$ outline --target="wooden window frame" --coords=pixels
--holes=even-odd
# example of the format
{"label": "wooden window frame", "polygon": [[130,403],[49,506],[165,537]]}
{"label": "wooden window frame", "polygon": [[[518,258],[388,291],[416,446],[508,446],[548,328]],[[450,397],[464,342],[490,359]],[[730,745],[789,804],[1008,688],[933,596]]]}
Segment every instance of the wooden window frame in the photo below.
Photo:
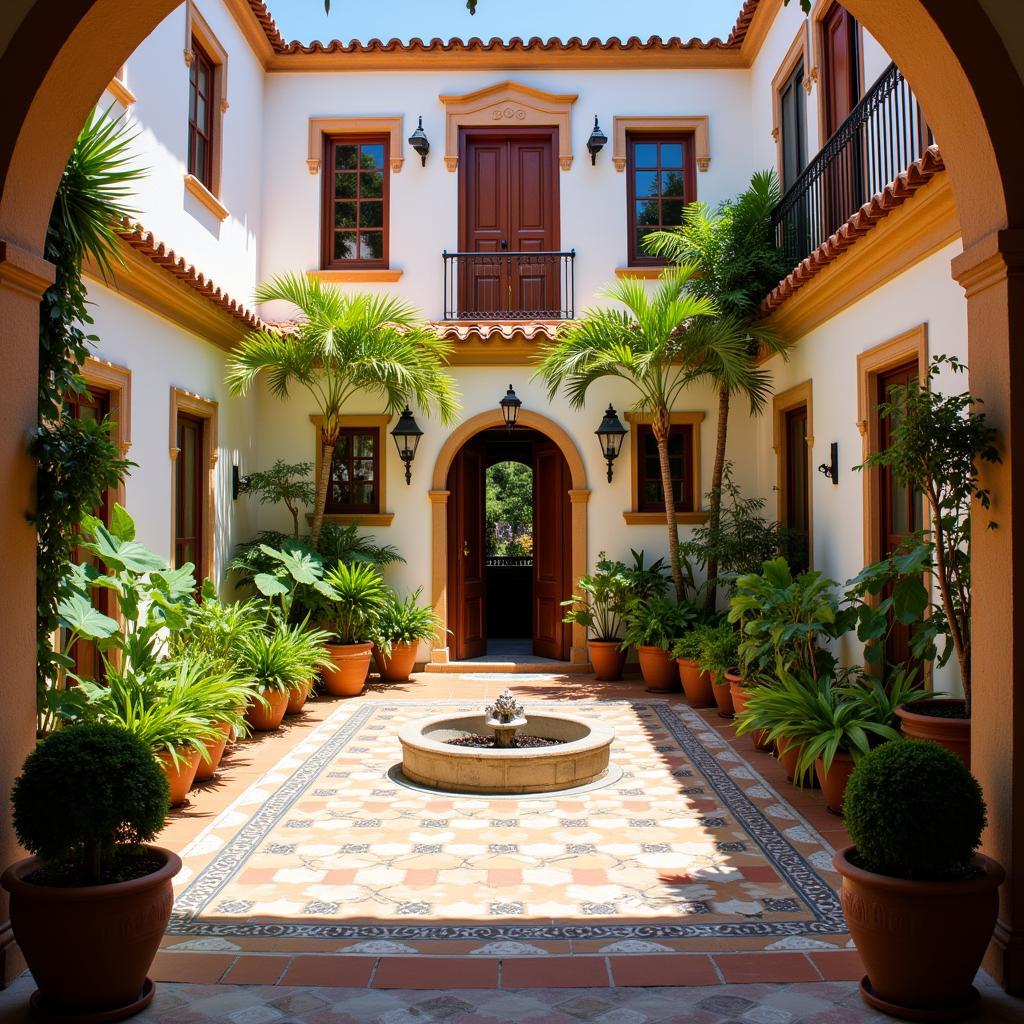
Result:
{"label": "wooden window frame", "polygon": [[214,550],[216,505],[215,498],[216,468],[219,454],[218,441],[218,402],[172,385],[170,389],[170,414],[169,453],[171,466],[170,521],[170,562],[173,567],[176,563],[177,495],[177,461],[180,451],[177,445],[179,412],[205,421],[203,433],[203,461],[206,481],[202,515],[202,564],[196,564],[198,586],[205,577],[215,581],[215,554]]}
{"label": "wooden window frame", "polygon": [[[814,52],[814,65],[810,73],[813,81],[818,83],[818,150],[822,148],[827,140],[826,133],[828,76],[826,72],[824,29],[824,19],[838,0],[816,0],[809,16]],[[863,27],[859,20],[855,18],[857,25],[856,35],[857,53],[858,99],[864,95],[863,38]]]}
{"label": "wooden window frame", "polygon": [[[109,415],[114,424],[112,438],[122,459],[127,458],[131,445],[131,371],[127,368],[90,355],[86,359],[81,368],[82,377],[89,388],[101,388],[109,394]],[[109,502],[126,506],[125,485],[123,478],[109,493]]]}
{"label": "wooden window frame", "polygon": [[[378,461],[377,472],[378,512],[325,513],[324,521],[344,525],[357,524],[369,527],[389,527],[394,519],[394,513],[385,511],[387,507],[388,448],[389,438],[387,428],[391,421],[391,414],[356,414],[339,416],[339,424],[342,429],[375,429],[378,433],[377,455]],[[319,433],[324,421],[321,415],[310,415],[309,419],[314,428],[315,462],[315,480],[320,480],[323,464]],[[306,515],[307,522],[311,522],[313,516],[311,512]]]}
{"label": "wooden window frame", "polygon": [[[626,412],[625,417],[630,427],[629,444],[631,483],[631,507],[622,514],[627,525],[665,525],[665,512],[641,511],[639,498],[640,476],[639,469],[641,432],[638,427],[651,425],[654,417],[649,413]],[[691,427],[692,465],[692,489],[694,510],[676,513],[677,523],[684,525],[699,525],[707,521],[707,514],[701,507],[703,494],[701,486],[701,425],[706,416],[704,412],[679,411],[670,413],[672,426],[685,425]]]}
{"label": "wooden window frame", "polygon": [[788,511],[787,501],[788,497],[787,484],[789,477],[787,433],[787,416],[794,410],[805,407],[809,433],[805,436],[808,464],[808,568],[813,570],[814,560],[813,527],[814,522],[813,453],[814,440],[813,395],[812,381],[809,379],[782,392],[775,394],[773,398],[773,447],[776,458],[776,518],[778,522],[785,523]]}
{"label": "wooden window frame", "polygon": [[[390,210],[391,200],[389,167],[391,163],[391,134],[383,132],[361,134],[335,133],[322,135],[321,252],[320,267],[322,271],[366,270],[376,271],[388,270],[390,266]],[[383,254],[381,259],[338,260],[333,257],[334,233],[334,164],[333,147],[338,144],[353,145],[384,145],[384,160],[380,171],[383,183],[381,199],[383,206],[382,226]],[[356,198],[357,206],[362,201]],[[356,234],[360,231],[357,225]]]}
{"label": "wooden window frame", "polygon": [[[681,143],[683,151],[683,168],[684,194],[682,198],[683,208],[697,199],[695,158],[696,144],[694,131],[685,130],[656,131],[631,131],[626,134],[627,226],[628,233],[627,246],[628,266],[632,268],[664,267],[668,262],[663,258],[643,254],[638,248],[636,234],[641,225],[636,223],[636,207],[637,199],[634,193],[635,171],[635,148],[637,144],[652,143]],[[659,223],[658,228],[663,229],[664,225]],[[659,174],[661,169],[659,154]]]}
{"label": "wooden window frame", "polygon": [[[771,135],[776,144],[777,158],[777,174],[784,193],[793,183],[784,181],[783,166],[783,132],[782,93],[801,61],[804,71],[802,85],[805,93],[809,95],[817,73],[811,66],[808,42],[808,30],[806,24],[802,23],[772,80],[772,125]],[[806,116],[805,110],[805,168],[807,159]]]}

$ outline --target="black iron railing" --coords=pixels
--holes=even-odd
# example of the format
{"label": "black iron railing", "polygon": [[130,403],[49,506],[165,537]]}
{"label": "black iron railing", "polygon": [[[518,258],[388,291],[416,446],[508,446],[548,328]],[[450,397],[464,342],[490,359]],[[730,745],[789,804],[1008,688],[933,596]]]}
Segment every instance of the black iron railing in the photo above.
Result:
{"label": "black iron railing", "polygon": [[533,564],[533,556],[492,556],[488,555],[486,559],[486,568],[530,568]]}
{"label": "black iron railing", "polygon": [[871,198],[922,156],[931,139],[918,102],[903,75],[894,63],[885,70],[784,195],[773,214],[772,222],[777,242],[795,267]]}
{"label": "black iron railing", "polygon": [[444,320],[506,319],[511,320],[544,319],[560,320],[574,318],[574,268],[575,250],[567,252],[521,252],[503,251],[491,253],[444,252]]}

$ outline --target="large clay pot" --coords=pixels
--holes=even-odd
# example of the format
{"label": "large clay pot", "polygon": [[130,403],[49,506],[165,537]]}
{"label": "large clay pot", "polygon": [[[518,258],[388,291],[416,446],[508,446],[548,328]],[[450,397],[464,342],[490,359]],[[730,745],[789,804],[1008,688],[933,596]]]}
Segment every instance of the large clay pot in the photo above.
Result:
{"label": "large clay pot", "polygon": [[726,673],[725,682],[719,683],[712,680],[713,692],[713,696],[718,709],[718,713],[721,718],[732,719],[735,713],[731,690],[731,682],[729,673]]}
{"label": "large clay pot", "polygon": [[177,762],[165,751],[158,756],[168,782],[170,807],[180,806],[186,800],[188,792],[195,781],[202,754],[196,747],[180,748]]}
{"label": "large clay pot", "polygon": [[300,686],[288,689],[288,698],[285,715],[293,715],[301,712],[308,698],[313,686],[313,680],[310,680]]}
{"label": "large clay pot", "polygon": [[207,781],[213,778],[218,768],[230,736],[232,732],[232,726],[227,722],[221,722],[218,727],[221,735],[218,739],[207,741],[204,745],[210,761],[204,761],[200,758],[195,776],[195,782]]}
{"label": "large clay pot", "polygon": [[588,654],[594,670],[595,678],[600,681],[616,681],[621,680],[628,651],[622,649],[620,641],[588,640]]}
{"label": "large clay pot", "polygon": [[[785,772],[787,781],[797,784],[795,780],[796,769],[801,747],[797,746],[787,739],[779,739],[774,742],[775,754]],[[819,788],[816,773],[812,772],[804,778],[800,784],[812,788]]]}
{"label": "large clay pot", "polygon": [[416,642],[392,644],[390,654],[385,655],[374,645],[373,650],[373,656],[376,668],[381,680],[385,682],[402,682],[408,680],[413,671],[419,644]]}
{"label": "large clay pot", "polygon": [[867,971],[861,983],[861,995],[871,1006],[902,1019],[918,1021],[956,1020],[971,1013],[979,999],[973,983],[995,925],[998,909],[998,887],[1006,876],[1001,865],[987,857],[976,854],[973,863],[983,873],[977,879],[941,882],[915,881],[874,874],[852,863],[853,846],[835,852],[832,863],[842,877],[841,902],[847,926]]}
{"label": "large clay pot", "polygon": [[716,705],[710,673],[701,670],[697,662],[689,659],[677,658],[677,664],[680,681],[687,700],[691,707],[699,708],[710,707]]}
{"label": "large clay pot", "polygon": [[660,647],[643,645],[636,648],[643,678],[646,684],[646,689],[651,692],[668,692],[679,691],[681,687],[677,665],[669,652]]}
{"label": "large clay pot", "polygon": [[845,791],[849,778],[854,769],[854,762],[852,756],[839,750],[835,755],[826,774],[822,759],[818,758],[815,762],[815,772],[824,796],[828,810],[837,815],[841,815],[843,810]]}
{"label": "large clay pot", "polygon": [[148,852],[164,860],[162,868],[141,878],[112,884],[82,887],[54,887],[29,883],[24,878],[43,865],[37,857],[23,859],[8,867],[0,882],[10,894],[10,918],[14,934],[38,988],[30,1000],[34,1018],[47,1021],[122,1020],[139,1012],[152,1001],[155,988],[147,975],[169,919],[173,901],[172,880],[181,868],[181,859],[171,851],[157,847],[145,847]]}
{"label": "large clay pot", "polygon": [[[727,673],[731,692],[734,711],[737,716],[747,709],[748,692],[741,677],[732,673]],[[768,738],[768,730],[760,729],[748,733],[757,751],[767,752],[773,750],[773,744]]]}
{"label": "large clay pot", "polygon": [[246,719],[255,731],[269,731],[276,730],[282,722],[288,706],[290,691],[286,689],[264,688],[260,691],[267,704],[254,701],[249,705],[246,711]]}
{"label": "large clay pot", "polygon": [[909,739],[927,739],[938,743],[958,756],[969,770],[971,766],[971,722],[969,717],[944,717],[919,713],[926,706],[937,706],[955,712],[965,710],[965,701],[957,698],[932,698],[927,700],[900,706],[895,710],[901,721],[901,734]]}
{"label": "large clay pot", "polygon": [[369,643],[346,645],[326,645],[331,664],[323,667],[322,674],[324,689],[329,695],[348,697],[359,695],[363,691],[369,671],[373,644]]}

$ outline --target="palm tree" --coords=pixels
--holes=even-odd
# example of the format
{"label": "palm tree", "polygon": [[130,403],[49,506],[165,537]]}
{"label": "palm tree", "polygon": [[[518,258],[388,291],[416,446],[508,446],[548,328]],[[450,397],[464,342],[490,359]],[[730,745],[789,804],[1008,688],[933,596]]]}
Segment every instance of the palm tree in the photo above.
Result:
{"label": "palm tree", "polygon": [[262,373],[273,395],[287,400],[291,386],[299,385],[311,394],[322,418],[320,429],[321,461],[317,478],[310,544],[317,547],[323,520],[334,451],[341,428],[341,416],[349,400],[357,394],[380,394],[389,413],[400,412],[406,404],[414,404],[429,415],[435,407],[443,423],[450,424],[458,413],[458,395],[453,378],[443,370],[451,346],[431,330],[412,306],[395,297],[373,293],[345,293],[299,273],[277,275],[257,288],[255,297],[258,302],[286,301],[298,309],[298,318],[292,331],[264,328],[251,332],[228,361],[227,383],[233,394],[244,395]]}
{"label": "palm tree", "polygon": [[[693,293],[714,300],[729,331],[746,337],[747,372],[736,374],[734,367],[722,368],[720,373],[710,364],[707,375],[718,385],[718,423],[709,503],[708,530],[714,536],[720,524],[730,405],[734,395],[742,395],[748,400],[752,416],[763,413],[771,393],[771,376],[757,368],[760,360],[776,353],[788,358],[788,344],[757,322],[757,310],[762,298],[782,279],[790,268],[784,254],[775,241],[769,217],[782,196],[775,171],[755,172],[747,189],[737,199],[724,202],[713,212],[705,202],[688,205],[681,228],[653,233],[644,240],[647,250],[674,263],[692,266],[699,272],[691,286]],[[717,599],[718,559],[713,555],[708,558],[706,602],[713,609]]]}
{"label": "palm tree", "polygon": [[681,393],[697,381],[712,374],[728,381],[731,388],[755,387],[748,377],[762,373],[749,363],[747,332],[736,330],[731,318],[723,318],[713,298],[694,294],[690,286],[697,268],[685,265],[666,269],[652,293],[635,278],[617,282],[602,294],[621,306],[588,309],[580,320],[564,328],[556,341],[545,348],[536,375],[545,379],[551,400],[563,386],[573,408],[583,407],[590,384],[603,377],[616,377],[630,382],[639,394],[634,408],[650,414],[659,457],[673,581],[678,601],[686,598],[668,450],[672,410]]}

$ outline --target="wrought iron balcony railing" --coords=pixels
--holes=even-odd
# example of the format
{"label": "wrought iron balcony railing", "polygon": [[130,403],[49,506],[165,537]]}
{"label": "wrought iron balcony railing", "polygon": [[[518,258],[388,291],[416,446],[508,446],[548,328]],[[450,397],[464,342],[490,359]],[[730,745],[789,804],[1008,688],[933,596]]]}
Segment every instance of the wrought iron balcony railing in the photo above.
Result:
{"label": "wrought iron balcony railing", "polygon": [[490,253],[471,252],[443,253],[444,269],[444,320],[561,320],[574,318],[574,268],[575,250],[566,252],[522,252],[502,251]]}
{"label": "wrought iron balcony railing", "polygon": [[931,139],[918,102],[903,75],[894,63],[885,70],[783,196],[771,217],[777,243],[783,248],[792,267],[800,263],[869,200],[923,155]]}

